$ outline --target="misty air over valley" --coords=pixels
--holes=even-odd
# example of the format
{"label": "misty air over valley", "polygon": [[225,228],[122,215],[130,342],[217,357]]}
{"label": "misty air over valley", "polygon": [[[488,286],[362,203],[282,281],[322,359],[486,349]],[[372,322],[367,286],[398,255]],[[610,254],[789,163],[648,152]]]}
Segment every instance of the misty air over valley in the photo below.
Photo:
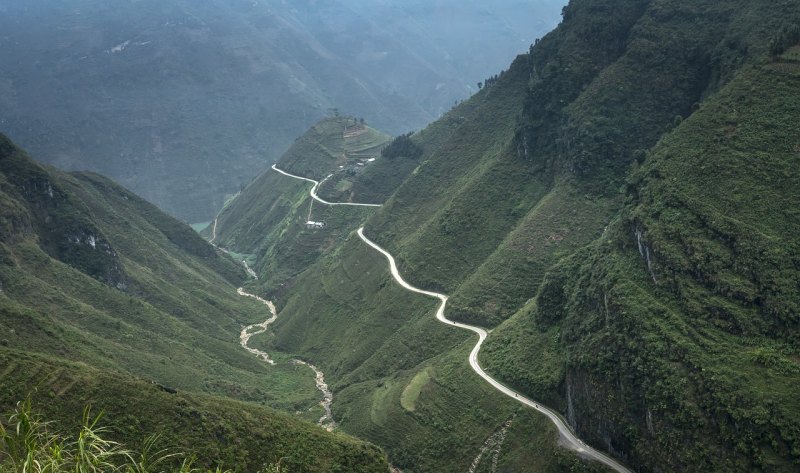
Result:
{"label": "misty air over valley", "polygon": [[0,0],[0,472],[19,473],[296,473],[355,472],[405,473],[796,472],[800,466],[800,0]]}

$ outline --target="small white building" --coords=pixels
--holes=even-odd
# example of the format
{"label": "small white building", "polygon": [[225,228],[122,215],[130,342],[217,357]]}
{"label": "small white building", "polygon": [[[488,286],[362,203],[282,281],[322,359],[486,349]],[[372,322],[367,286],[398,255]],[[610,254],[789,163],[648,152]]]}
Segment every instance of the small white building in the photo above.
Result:
{"label": "small white building", "polygon": [[320,222],[308,220],[306,223],[307,228],[312,229],[321,229],[325,228],[325,224],[324,222]]}

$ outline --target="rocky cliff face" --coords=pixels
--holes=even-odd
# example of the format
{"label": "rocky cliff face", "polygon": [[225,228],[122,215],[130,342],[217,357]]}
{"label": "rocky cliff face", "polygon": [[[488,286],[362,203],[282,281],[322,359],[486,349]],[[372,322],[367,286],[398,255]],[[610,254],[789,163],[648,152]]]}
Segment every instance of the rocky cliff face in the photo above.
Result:
{"label": "rocky cliff face", "polygon": [[120,256],[100,230],[82,210],[82,203],[68,192],[57,179],[14,147],[7,138],[0,136],[0,170],[5,178],[2,185],[4,209],[3,241],[33,238],[50,256],[71,266],[111,286],[121,290],[127,289],[128,283]]}

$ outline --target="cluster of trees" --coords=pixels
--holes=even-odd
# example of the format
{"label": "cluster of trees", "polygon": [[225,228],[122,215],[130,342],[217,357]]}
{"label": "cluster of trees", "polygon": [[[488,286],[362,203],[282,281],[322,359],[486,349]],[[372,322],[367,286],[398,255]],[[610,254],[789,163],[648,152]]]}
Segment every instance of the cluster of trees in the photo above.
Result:
{"label": "cluster of trees", "polygon": [[423,148],[416,143],[411,139],[412,132],[401,135],[396,138],[385,148],[381,152],[382,157],[390,159],[398,157],[407,157],[415,160],[421,157],[423,153]]}
{"label": "cluster of trees", "polygon": [[500,78],[502,78],[506,71],[504,70],[499,73],[486,79],[485,80],[485,81],[477,83],[479,90],[483,88],[484,87],[488,87],[495,84]]}

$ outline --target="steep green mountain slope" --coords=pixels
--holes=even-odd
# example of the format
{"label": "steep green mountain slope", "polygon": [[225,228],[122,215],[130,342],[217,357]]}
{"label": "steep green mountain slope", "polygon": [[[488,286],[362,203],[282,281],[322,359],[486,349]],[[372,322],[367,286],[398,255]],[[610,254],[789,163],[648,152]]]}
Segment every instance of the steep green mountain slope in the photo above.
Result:
{"label": "steep green mountain slope", "polygon": [[[299,354],[322,368],[334,392],[334,418],[345,431],[363,436],[388,448],[392,463],[407,471],[462,471],[468,469],[486,442],[516,413],[502,447],[487,453],[479,465],[489,471],[495,450],[499,464],[512,471],[532,467],[540,471],[562,471],[571,468],[587,468],[571,455],[557,450],[555,433],[545,420],[519,408],[476,380],[465,360],[473,339],[432,320],[433,301],[411,295],[394,285],[386,272],[385,260],[354,237],[352,231],[377,210],[314,204],[315,220],[324,215],[328,224],[322,231],[304,228],[311,184],[271,171],[254,182],[221,213],[216,231],[221,243],[238,252],[255,254],[261,293],[277,300],[281,308],[274,335],[253,341],[257,346]],[[393,167],[397,159],[408,159],[415,163],[430,158],[437,149],[455,145],[464,138],[461,129],[464,123],[475,122],[482,113],[503,113],[506,120],[514,114],[503,109],[521,101],[525,91],[525,77],[510,75],[496,90],[499,101],[477,98],[454,109],[446,118],[413,138],[426,137],[421,156],[407,157],[408,151],[392,152],[391,148],[412,149],[416,146],[397,146],[397,141],[353,179],[353,188],[364,183],[362,177],[382,173]],[[337,164],[329,158],[319,159],[289,152],[277,166],[305,176],[322,177]],[[514,134],[502,133],[500,120],[497,127],[479,135],[472,143],[490,149],[497,140],[510,140]],[[313,132],[298,140],[316,142],[320,135]],[[393,179],[379,184],[391,186]],[[252,235],[251,241],[238,235]],[[374,195],[386,192],[379,188]]]}
{"label": "steep green mountain slope", "polygon": [[[259,255],[255,266],[265,286],[276,290],[318,258],[320,254],[334,247],[374,210],[369,208],[331,207],[312,200],[308,193],[313,183],[289,178],[271,169],[262,174],[218,214],[215,232],[213,223],[202,233],[209,238],[215,237],[214,242],[224,247],[250,255]],[[381,149],[391,140],[388,136],[351,118],[340,117],[322,120],[295,141],[293,145],[276,165],[280,169],[293,174],[320,181],[333,174],[324,184],[336,188],[347,188],[354,177],[375,166],[367,160],[380,156]],[[308,220],[324,222],[327,228],[322,231],[307,228],[306,224]]]}
{"label": "steep green mountain slope", "polygon": [[[558,265],[548,276],[536,300],[500,329],[484,357],[504,378],[541,395],[559,391],[568,395],[558,401],[584,434],[623,449],[639,466],[658,465],[670,470],[739,471],[791,471],[799,465],[800,398],[796,390],[800,377],[798,334],[798,194],[800,154],[800,134],[794,123],[800,114],[800,66],[796,63],[747,66],[730,84],[660,142],[629,178],[628,204],[599,241]],[[542,363],[538,353],[544,347],[555,359]],[[562,375],[553,377],[554,366]]]}
{"label": "steep green mountain slope", "polygon": [[30,393],[34,409],[53,423],[48,427],[73,433],[80,424],[84,407],[89,406],[93,414],[104,413],[100,424],[110,429],[112,439],[125,442],[128,447],[138,450],[147,435],[159,434],[158,447],[196,455],[196,466],[221,466],[238,471],[255,471],[265,465],[277,465],[294,472],[387,472],[386,458],[378,448],[342,434],[331,434],[309,423],[297,420],[289,415],[251,404],[224,398],[186,392],[170,393],[154,385],[124,374],[98,370],[87,365],[3,348],[0,352],[0,407],[3,413],[9,412],[16,402]]}
{"label": "steep green mountain slope", "polygon": [[210,392],[289,408],[312,404],[317,394],[308,371],[297,373],[295,368],[268,368],[238,346],[238,335],[242,325],[262,321],[268,316],[262,306],[237,295],[235,286],[245,281],[242,270],[195,234],[191,229],[105,178],[91,174],[66,174],[39,166],[3,138],[0,162],[3,195],[2,263],[2,338],[11,347],[53,354],[107,368],[120,369],[182,389]]}
{"label": "steep green mountain slope", "polygon": [[[491,373],[561,412],[582,437],[640,471],[791,471],[797,467],[797,345],[794,196],[798,153],[795,48],[772,60],[777,43],[793,46],[792,25],[800,23],[797,2],[575,0],[564,10],[564,22],[473,98],[410,139],[422,151],[404,183],[366,220],[366,234],[396,255],[402,274],[416,286],[450,294],[449,316],[495,329],[481,358]],[[470,336],[433,321],[434,302],[401,291],[387,274],[384,261],[352,235],[279,290],[267,283],[282,310],[271,345],[310,358],[325,370],[335,391],[334,413],[342,428],[386,446],[394,463],[414,471],[464,471],[479,446],[515,407],[492,393],[466,366]],[[329,195],[355,199],[357,188],[381,183],[379,170],[390,162],[378,162],[354,180],[350,190]],[[281,270],[274,253],[257,253],[261,266]],[[526,455],[525,448],[505,451],[518,459]]]}
{"label": "steep green mountain slope", "polygon": [[[261,303],[236,295],[236,287],[245,281],[245,273],[236,263],[203,240],[192,229],[104,177],[86,173],[68,174],[36,164],[4,137],[0,136],[0,324],[2,407],[4,412],[32,391],[51,418],[71,421],[80,415],[83,403],[94,403],[114,414],[113,426],[127,443],[140,441],[142,433],[165,430],[171,443],[197,452],[207,465],[220,460],[252,472],[263,459],[273,461],[284,452],[301,471],[331,471],[337,468],[385,471],[386,463],[376,448],[342,437],[324,435],[319,428],[275,413],[262,404],[295,413],[301,417],[316,420],[320,395],[315,386],[313,372],[306,367],[285,363],[269,366],[239,347],[239,333],[243,325],[264,321],[270,315]],[[180,393],[177,398],[159,391],[155,386]],[[268,447],[271,452],[254,453]]]}
{"label": "steep green mountain slope", "polygon": [[[469,95],[478,83],[555,24],[564,0],[538,0],[523,8],[514,8],[517,0],[495,1],[504,7],[495,14],[476,0],[449,5],[427,2],[422,6],[395,0],[377,6],[348,1],[150,0],[110,3],[103,0],[5,0],[0,7],[0,94],[0,129],[39,159],[68,170],[91,170],[111,177],[171,213],[189,222],[208,221],[223,202],[279,157],[304,130],[335,107],[373,122],[380,128],[399,134],[425,125],[454,102]],[[476,36],[458,25],[481,25],[483,39],[492,42],[479,56],[473,46]],[[443,18],[453,23],[448,29],[433,26]]]}

